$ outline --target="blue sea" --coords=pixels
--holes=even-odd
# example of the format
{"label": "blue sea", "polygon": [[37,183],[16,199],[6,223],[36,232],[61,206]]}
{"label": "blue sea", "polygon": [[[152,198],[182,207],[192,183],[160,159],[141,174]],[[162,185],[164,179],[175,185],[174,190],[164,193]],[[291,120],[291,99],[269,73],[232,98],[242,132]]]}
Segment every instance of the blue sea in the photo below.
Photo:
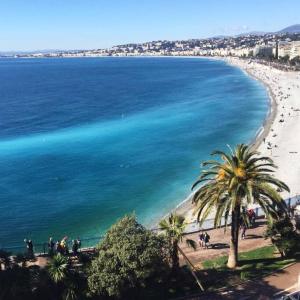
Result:
{"label": "blue sea", "polygon": [[70,59],[0,59],[0,246],[21,246],[24,238],[31,238],[35,242],[44,242],[51,236],[59,240],[62,236],[77,237],[90,237],[102,235],[108,227],[124,214],[134,212],[140,222],[147,226],[154,223],[182,201],[189,195],[191,186],[199,174],[201,162],[209,157],[210,152],[215,149],[226,149],[226,144],[233,145],[251,141],[265,118],[268,110],[268,95],[262,84],[250,78],[240,70],[221,61],[197,58],[76,58]]}

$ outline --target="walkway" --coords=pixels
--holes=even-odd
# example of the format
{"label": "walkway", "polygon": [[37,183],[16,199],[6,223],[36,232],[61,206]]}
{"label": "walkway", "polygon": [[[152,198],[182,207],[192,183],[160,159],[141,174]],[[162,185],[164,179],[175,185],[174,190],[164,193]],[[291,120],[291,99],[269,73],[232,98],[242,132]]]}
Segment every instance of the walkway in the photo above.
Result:
{"label": "walkway", "polygon": [[256,281],[248,281],[242,284],[229,288],[225,289],[221,289],[217,292],[207,292],[202,295],[197,296],[185,297],[179,299],[182,300],[280,300],[282,296],[285,296],[289,294],[300,290],[299,280],[300,272],[300,263],[298,262],[287,267],[275,273],[264,278],[260,279]]}
{"label": "walkway", "polygon": [[[201,268],[201,263],[202,261],[211,259],[225,255],[227,255],[229,250],[230,234],[230,227],[228,227],[224,235],[224,228],[207,230],[207,231],[210,236],[210,242],[215,247],[207,249],[203,249],[198,246],[196,251],[186,245],[185,239],[181,245],[181,248],[191,261],[197,268]],[[266,229],[266,221],[263,219],[257,219],[255,227],[247,230],[245,239],[239,241],[239,252],[243,252],[256,249],[260,247],[271,245],[271,243],[269,239],[266,240],[263,236]],[[195,240],[198,244],[198,237],[199,233],[195,233],[186,235],[186,238]]]}
{"label": "walkway", "polygon": [[[259,300],[275,299],[279,299],[283,296],[292,293],[292,292],[300,290],[300,287],[298,283],[300,272],[300,263],[296,263],[286,268],[264,278],[258,281],[250,281],[232,288],[220,293],[223,299],[233,299],[246,300],[255,299]],[[211,298],[204,298],[209,300]]]}

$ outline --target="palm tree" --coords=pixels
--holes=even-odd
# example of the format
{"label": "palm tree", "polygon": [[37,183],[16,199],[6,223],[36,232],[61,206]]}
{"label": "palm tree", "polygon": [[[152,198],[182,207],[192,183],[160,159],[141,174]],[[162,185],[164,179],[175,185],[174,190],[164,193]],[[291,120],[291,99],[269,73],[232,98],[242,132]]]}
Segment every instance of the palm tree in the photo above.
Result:
{"label": "palm tree", "polygon": [[56,286],[56,298],[60,298],[64,300],[73,300],[81,298],[84,292],[84,278],[81,273],[76,271],[69,262],[68,258],[60,254],[53,256],[53,257],[48,265],[48,273],[53,282],[55,282]]}
{"label": "palm tree", "polygon": [[[184,253],[182,249],[180,248],[179,243],[182,242],[186,225],[185,219],[182,215],[170,214],[168,218],[160,221],[159,226],[160,226],[160,230],[164,231],[167,236],[170,243],[172,265],[173,271],[177,271],[179,268],[179,251],[187,263],[190,270],[197,283],[202,291],[204,291],[203,287],[195,272],[195,268]],[[196,242],[190,239],[186,239],[186,244],[196,250]]]}
{"label": "palm tree", "polygon": [[[182,242],[185,227],[186,227],[185,219],[183,216],[174,214],[170,214],[170,216],[166,219],[160,221],[159,225],[161,230],[165,232],[171,244],[171,255],[172,265],[173,269],[178,269],[179,267],[179,242]],[[195,241],[188,239],[186,241],[188,245],[195,249],[196,249],[196,245]]]}
{"label": "palm tree", "polygon": [[207,218],[210,213],[215,212],[214,223],[215,227],[221,226],[222,219],[224,216],[226,226],[231,215],[231,236],[229,256],[227,266],[230,268],[236,268],[238,261],[238,244],[239,228],[242,209],[255,202],[259,204],[269,219],[278,218],[278,208],[286,212],[286,205],[278,191],[284,190],[289,191],[288,186],[273,176],[272,173],[276,167],[273,162],[269,157],[259,156],[258,152],[253,150],[247,145],[242,144],[237,146],[235,150],[230,149],[230,154],[220,151],[215,151],[211,154],[220,156],[220,160],[210,160],[203,163],[202,166],[209,166],[208,169],[204,170],[197,181],[193,185],[192,190],[200,184],[206,183],[197,189],[193,196],[193,201],[198,220],[201,224]]}
{"label": "palm tree", "polygon": [[68,259],[60,254],[56,254],[51,260],[48,266],[48,272],[50,277],[56,284],[59,283],[63,282],[67,277],[68,273]]}

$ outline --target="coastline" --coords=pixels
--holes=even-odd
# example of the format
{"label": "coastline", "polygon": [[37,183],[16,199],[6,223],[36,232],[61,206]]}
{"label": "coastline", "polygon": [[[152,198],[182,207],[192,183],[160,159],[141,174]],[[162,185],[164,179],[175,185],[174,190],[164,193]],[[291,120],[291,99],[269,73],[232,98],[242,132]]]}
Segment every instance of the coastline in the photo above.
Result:
{"label": "coastline", "polygon": [[[290,72],[278,70],[270,66],[265,66],[247,59],[214,57],[213,59],[225,61],[227,64],[240,69],[253,79],[261,82],[268,92],[269,104],[269,109],[263,124],[259,127],[255,136],[249,143],[253,149],[258,151],[262,155],[271,157],[278,168],[275,173],[276,177],[285,182],[290,188],[290,193],[283,193],[283,197],[289,198],[300,194],[300,186],[298,189],[297,179],[300,179],[300,166],[297,167],[297,162],[299,158],[300,148],[300,136],[298,137],[300,130],[300,72]],[[193,214],[193,209],[191,201],[192,193],[171,211],[184,216],[189,223],[195,221]],[[293,146],[293,151],[287,151],[287,145]],[[291,128],[287,138],[287,132],[285,127]],[[288,118],[286,115],[286,109],[289,109]],[[284,105],[280,106],[278,105],[284,101]],[[288,154],[296,154],[293,156]]]}
{"label": "coastline", "polygon": [[249,63],[251,61],[248,59],[244,61],[240,59],[222,59],[230,65],[238,68],[245,72],[247,76],[262,83],[267,91],[268,95],[269,103],[269,107],[268,112],[261,126],[257,131],[255,136],[253,138],[249,143],[254,150],[258,150],[259,147],[267,137],[270,133],[272,124],[277,116],[277,103],[275,99],[275,95],[272,90],[271,86],[266,81],[254,74],[249,71],[245,66],[241,66],[239,62],[245,63],[245,62]]}

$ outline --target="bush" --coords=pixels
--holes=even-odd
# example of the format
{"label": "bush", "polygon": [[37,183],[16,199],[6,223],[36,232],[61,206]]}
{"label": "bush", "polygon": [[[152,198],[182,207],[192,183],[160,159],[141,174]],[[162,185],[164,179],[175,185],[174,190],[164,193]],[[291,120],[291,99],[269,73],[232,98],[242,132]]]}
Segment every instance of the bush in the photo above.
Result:
{"label": "bush", "polygon": [[265,236],[270,237],[273,244],[278,250],[282,257],[289,257],[293,256],[296,252],[300,250],[300,236],[296,231],[291,221],[288,217],[286,217],[272,223],[269,223]]}
{"label": "bush", "polygon": [[164,238],[153,233],[149,230],[145,229],[142,225],[138,224],[134,216],[126,216],[112,226],[98,246],[98,255],[92,262],[89,270],[88,281],[88,287],[91,295],[99,295],[125,299],[135,299],[139,293],[139,298],[144,298],[140,296],[148,287],[158,285],[162,282],[169,270],[166,253],[166,243]]}

